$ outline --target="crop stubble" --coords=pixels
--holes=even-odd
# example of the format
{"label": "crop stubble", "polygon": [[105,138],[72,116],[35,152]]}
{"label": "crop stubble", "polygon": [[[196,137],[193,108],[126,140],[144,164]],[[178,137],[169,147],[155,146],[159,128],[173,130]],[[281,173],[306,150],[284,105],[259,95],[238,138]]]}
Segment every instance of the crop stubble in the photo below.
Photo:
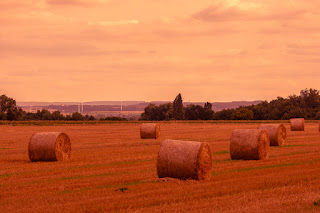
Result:
{"label": "crop stubble", "polygon": [[[66,211],[70,212],[101,211],[164,211],[168,210],[183,211],[216,211],[253,212],[259,210],[263,212],[282,211],[286,212],[299,211],[318,211],[318,207],[313,205],[313,201],[320,199],[320,137],[317,124],[305,123],[305,132],[290,132],[290,125],[286,123],[288,137],[286,145],[282,147],[270,147],[270,158],[266,161],[254,161],[230,160],[229,146],[232,129],[256,129],[259,124],[225,123],[221,124],[199,123],[161,123],[161,136],[159,140],[141,140],[139,131],[140,123],[117,124],[46,126],[0,126],[0,208],[5,212],[13,212]],[[168,178],[158,179],[156,168],[156,160],[160,145],[160,141],[167,138],[181,140],[208,142],[213,155],[213,169],[210,181],[180,180]],[[68,134],[72,142],[72,153],[71,160],[67,162],[29,162],[27,153],[28,141],[32,133],[47,131],[64,132]]]}

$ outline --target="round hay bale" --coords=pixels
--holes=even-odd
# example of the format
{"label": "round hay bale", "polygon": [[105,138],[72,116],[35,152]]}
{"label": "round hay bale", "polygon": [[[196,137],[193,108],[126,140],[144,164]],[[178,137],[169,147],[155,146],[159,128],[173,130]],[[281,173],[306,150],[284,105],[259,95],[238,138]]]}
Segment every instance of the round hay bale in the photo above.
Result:
{"label": "round hay bale", "polygon": [[269,138],[270,142],[270,146],[283,146],[286,142],[287,137],[286,130],[285,126],[282,124],[263,124],[259,125],[258,129],[263,129],[267,131]]}
{"label": "round hay bale", "polygon": [[304,118],[292,118],[294,119],[290,119],[291,132],[292,131],[304,131],[304,122],[305,124]]}
{"label": "round hay bale", "polygon": [[212,166],[212,157],[209,145],[207,143],[190,141],[186,141],[172,140],[168,139],[163,141],[162,141],[158,155],[157,162],[157,172],[159,178],[167,177],[183,179],[206,180],[210,179]]}
{"label": "round hay bale", "polygon": [[270,142],[268,134],[266,130],[260,129],[235,129],[237,130],[233,130],[230,141],[230,151],[231,159],[255,160],[264,160],[269,158],[269,150]]}
{"label": "round hay bale", "polygon": [[159,138],[160,134],[160,125],[157,123],[143,123],[140,128],[140,133],[141,139],[155,139]]}
{"label": "round hay bale", "polygon": [[70,159],[71,147],[71,143],[69,138],[67,134],[58,132],[39,132],[41,133],[36,133],[31,136],[28,146],[28,151],[29,157],[32,162],[39,161],[63,161],[68,160]]}

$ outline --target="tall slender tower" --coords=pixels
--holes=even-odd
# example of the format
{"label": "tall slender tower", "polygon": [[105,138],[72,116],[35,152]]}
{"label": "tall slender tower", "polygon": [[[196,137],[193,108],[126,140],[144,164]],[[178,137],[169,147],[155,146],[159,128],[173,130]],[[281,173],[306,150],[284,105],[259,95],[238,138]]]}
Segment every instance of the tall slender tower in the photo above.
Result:
{"label": "tall slender tower", "polygon": [[82,107],[81,110],[83,114],[83,102],[81,103],[82,105]]}

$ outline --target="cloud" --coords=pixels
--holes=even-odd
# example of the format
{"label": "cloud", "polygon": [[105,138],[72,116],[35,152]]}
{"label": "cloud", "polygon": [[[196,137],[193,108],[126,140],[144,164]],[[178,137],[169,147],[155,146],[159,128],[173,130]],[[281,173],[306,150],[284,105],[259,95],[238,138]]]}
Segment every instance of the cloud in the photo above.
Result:
{"label": "cloud", "polygon": [[303,56],[303,55],[308,56],[317,56],[317,58],[320,54],[320,47],[319,43],[318,45],[312,44],[314,45],[308,44],[289,44],[287,47],[289,55],[290,54],[291,54]]}
{"label": "cloud", "polygon": [[117,49],[119,50],[109,50],[101,48],[98,48],[94,46],[76,42],[70,43],[72,42],[56,42],[51,44],[39,42],[37,43],[16,43],[0,42],[0,47],[1,51],[0,55],[12,55],[19,56],[23,55],[34,56],[51,56],[55,57],[66,56],[87,56],[110,55],[131,55],[141,53],[136,50]]}
{"label": "cloud", "polygon": [[197,13],[195,13],[192,17],[199,20],[211,22],[214,21],[224,21],[237,20],[241,19],[241,20],[250,18],[249,17],[248,14],[236,7],[225,8],[220,5],[212,5],[214,6],[210,6]]}
{"label": "cloud", "polygon": [[241,3],[238,1],[234,1],[234,4],[230,4],[230,1],[220,1],[192,15],[192,18],[199,20],[210,22],[229,21],[260,21],[281,20],[296,19],[309,12],[308,10],[310,7],[301,4],[301,8],[296,5],[291,5],[287,2],[288,3],[281,3],[275,4],[275,2],[271,1],[267,3],[262,1],[254,1],[257,3],[253,3],[253,1],[241,1]]}
{"label": "cloud", "polygon": [[134,19],[130,20],[126,20],[110,21],[100,21],[92,22],[88,22],[88,25],[98,25],[106,27],[107,26],[115,26],[120,25],[135,24],[139,24],[139,21]]}
{"label": "cloud", "polygon": [[46,0],[46,3],[49,5],[55,5],[60,6],[64,5],[77,6],[86,6],[109,2],[111,0]]}

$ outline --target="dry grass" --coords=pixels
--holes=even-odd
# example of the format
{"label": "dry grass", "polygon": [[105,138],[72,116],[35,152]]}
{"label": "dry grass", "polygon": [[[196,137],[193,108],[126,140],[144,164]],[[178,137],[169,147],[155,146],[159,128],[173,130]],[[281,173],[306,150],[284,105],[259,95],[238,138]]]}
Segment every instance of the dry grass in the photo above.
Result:
{"label": "dry grass", "polygon": [[[161,123],[161,139],[169,138],[179,140],[185,140],[207,142],[213,154],[213,168],[211,180],[207,181],[181,180],[168,178],[164,179],[158,179],[156,168],[156,162],[161,140],[141,140],[139,132],[140,123],[124,123],[52,126],[0,126],[0,207],[2,212],[134,212],[163,212],[167,211],[222,212],[319,212],[319,206],[313,203],[318,203],[320,191],[320,141],[318,123],[306,123],[304,132],[287,132],[288,137],[286,146],[278,147],[270,147],[270,159],[266,161],[231,161],[228,153],[231,133],[233,129],[254,129],[258,128],[258,123]],[[65,162],[42,162],[30,163],[28,159],[28,142],[33,132],[49,132],[47,131],[64,132],[68,134],[72,142],[72,160]],[[287,122],[284,127],[291,128]]]}

